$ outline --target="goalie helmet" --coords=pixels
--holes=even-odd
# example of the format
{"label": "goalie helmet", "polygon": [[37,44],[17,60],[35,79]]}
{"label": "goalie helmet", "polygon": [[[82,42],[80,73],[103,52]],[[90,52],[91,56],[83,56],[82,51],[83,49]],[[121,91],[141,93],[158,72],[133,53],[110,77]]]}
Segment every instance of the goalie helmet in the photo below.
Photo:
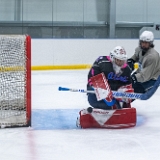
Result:
{"label": "goalie helmet", "polygon": [[141,41],[146,42],[150,42],[148,43],[153,44],[154,38],[154,36],[152,32],[150,31],[144,31],[140,36],[140,43]]}
{"label": "goalie helmet", "polygon": [[114,52],[112,50],[109,55],[110,58],[113,63],[114,56]]}
{"label": "goalie helmet", "polygon": [[112,52],[113,58],[115,58],[121,60],[122,60],[126,61],[127,59],[127,55],[125,49],[121,46],[116,46],[110,54],[110,56]]}

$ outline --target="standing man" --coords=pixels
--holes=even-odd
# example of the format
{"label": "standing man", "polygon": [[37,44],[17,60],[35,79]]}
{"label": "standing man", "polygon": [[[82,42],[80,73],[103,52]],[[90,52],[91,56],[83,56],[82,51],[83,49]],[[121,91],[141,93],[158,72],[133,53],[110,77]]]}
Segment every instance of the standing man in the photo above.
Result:
{"label": "standing man", "polygon": [[139,64],[139,68],[136,73],[135,73],[131,76],[132,80],[132,85],[134,89],[134,92],[139,93],[144,93],[148,90],[151,89],[158,78],[160,74],[160,55],[154,48],[153,40],[154,42],[154,36],[152,32],[150,31],[145,31],[140,35],[139,42],[139,46],[135,49],[135,53],[134,54],[131,58],[127,60],[128,64],[133,71],[133,66],[135,62],[138,62]]}

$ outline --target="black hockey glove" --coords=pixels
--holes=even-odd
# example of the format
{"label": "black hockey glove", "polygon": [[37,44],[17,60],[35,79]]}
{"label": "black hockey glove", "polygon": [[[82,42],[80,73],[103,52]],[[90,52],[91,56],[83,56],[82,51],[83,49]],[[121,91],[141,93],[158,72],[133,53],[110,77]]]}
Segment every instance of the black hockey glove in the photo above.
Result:
{"label": "black hockey glove", "polygon": [[134,84],[138,83],[137,82],[137,79],[134,73],[131,77],[133,85]]}
{"label": "black hockey glove", "polygon": [[127,62],[128,65],[133,72],[134,69],[134,65],[135,61],[132,59],[128,59]]}

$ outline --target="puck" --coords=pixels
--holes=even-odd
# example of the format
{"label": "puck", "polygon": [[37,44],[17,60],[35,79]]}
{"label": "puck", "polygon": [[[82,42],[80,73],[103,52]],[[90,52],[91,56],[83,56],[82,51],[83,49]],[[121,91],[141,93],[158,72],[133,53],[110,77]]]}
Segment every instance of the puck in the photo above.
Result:
{"label": "puck", "polygon": [[87,110],[89,113],[92,113],[93,108],[92,107],[88,107]]}

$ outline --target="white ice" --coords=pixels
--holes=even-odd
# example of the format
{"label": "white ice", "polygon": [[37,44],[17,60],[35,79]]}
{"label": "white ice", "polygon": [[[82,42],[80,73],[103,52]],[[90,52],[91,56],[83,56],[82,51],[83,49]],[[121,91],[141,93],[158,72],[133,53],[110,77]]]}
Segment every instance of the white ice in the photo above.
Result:
{"label": "white ice", "polygon": [[[132,107],[135,107],[137,111],[137,115],[141,120],[140,124],[132,128],[124,129],[51,129],[34,129],[34,127],[22,128],[0,129],[0,160],[73,160],[158,160],[160,156],[160,105],[160,87],[152,98],[146,101],[137,100],[132,103]],[[57,70],[55,71],[32,71],[32,111],[38,110],[61,109],[75,109],[80,110],[89,106],[85,93],[62,92],[58,91],[58,86],[74,88],[86,88],[87,76],[88,70],[70,70],[66,71],[62,70]],[[45,122],[46,117],[41,119]]]}

